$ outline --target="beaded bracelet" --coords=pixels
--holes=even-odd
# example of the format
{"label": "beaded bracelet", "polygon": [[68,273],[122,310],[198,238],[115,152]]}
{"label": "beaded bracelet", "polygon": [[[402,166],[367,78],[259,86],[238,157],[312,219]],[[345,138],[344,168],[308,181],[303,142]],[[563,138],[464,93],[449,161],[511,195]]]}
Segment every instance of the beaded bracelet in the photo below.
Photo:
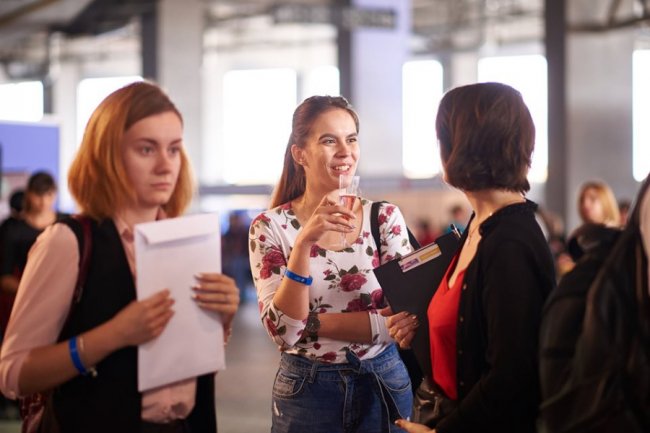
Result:
{"label": "beaded bracelet", "polygon": [[295,281],[308,286],[312,284],[313,279],[311,276],[305,277],[297,274],[293,272],[288,269],[286,269],[284,275],[290,279],[291,279]]}

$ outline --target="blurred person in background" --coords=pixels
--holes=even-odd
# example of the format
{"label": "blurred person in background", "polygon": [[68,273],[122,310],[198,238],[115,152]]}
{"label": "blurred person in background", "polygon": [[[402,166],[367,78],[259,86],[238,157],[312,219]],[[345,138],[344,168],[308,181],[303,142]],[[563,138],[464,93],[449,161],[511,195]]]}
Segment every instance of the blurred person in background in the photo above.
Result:
{"label": "blurred person in background", "polygon": [[460,233],[464,232],[467,226],[470,219],[470,213],[468,209],[465,205],[459,204],[454,204],[449,211],[450,221],[445,225],[444,229],[444,233],[449,233],[452,231],[451,226],[452,224],[458,229]]}
{"label": "blurred person in background", "polygon": [[609,186],[604,181],[592,180],[582,184],[579,190],[577,206],[579,215],[581,219],[581,225],[576,228],[569,236],[567,243],[567,250],[571,260],[564,260],[562,270],[560,277],[566,273],[574,267],[575,263],[583,254],[583,249],[578,238],[584,226],[593,225],[600,225],[611,228],[617,228],[621,227],[621,218],[617,202],[613,192]]}
{"label": "blurred person in background", "polygon": [[54,209],[54,205],[56,201],[57,188],[54,178],[47,172],[36,172],[30,176],[25,192],[22,210],[17,218],[13,221],[11,231],[7,233],[3,240],[2,257],[2,267],[0,271],[0,286],[4,292],[15,293],[18,287],[21,275],[26,263],[29,250],[38,236],[45,228],[53,223],[60,217]]}
{"label": "blurred person in background", "polygon": [[581,185],[578,197],[578,210],[582,223],[589,223],[602,224],[611,227],[616,227],[620,226],[620,214],[617,202],[611,188],[604,182],[595,180],[586,182]]}
{"label": "blurred person in background", "polygon": [[244,301],[255,297],[250,268],[248,249],[248,236],[249,222],[245,218],[245,213],[237,211],[232,211],[229,216],[229,223],[228,228],[221,238],[222,245],[222,270],[224,274],[234,278],[237,285],[242,292]]}
{"label": "blurred person in background", "polygon": [[434,231],[429,220],[425,218],[419,218],[416,223],[416,229],[415,236],[421,247],[431,244],[433,242],[440,236],[439,232]]}
{"label": "blurred person in background", "polygon": [[620,214],[620,226],[623,227],[625,226],[629,218],[629,214],[631,207],[631,201],[627,199],[622,199],[618,201],[618,206]]}

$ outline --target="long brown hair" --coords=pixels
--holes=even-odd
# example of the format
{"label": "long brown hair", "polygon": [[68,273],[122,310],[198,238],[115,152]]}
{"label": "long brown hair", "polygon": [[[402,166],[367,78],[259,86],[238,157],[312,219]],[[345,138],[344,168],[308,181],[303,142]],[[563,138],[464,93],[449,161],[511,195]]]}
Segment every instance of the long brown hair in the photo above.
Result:
{"label": "long brown hair", "polygon": [[314,121],[324,112],[334,109],[342,109],[347,111],[352,117],[355,123],[357,134],[359,130],[359,117],[347,100],[341,96],[312,96],[303,101],[296,109],[293,114],[292,129],[285,152],[283,170],[279,181],[273,193],[270,207],[272,208],[288,202],[302,195],[306,187],[306,181],[304,168],[295,162],[292,155],[291,148],[294,144],[301,148],[305,147]]}
{"label": "long brown hair", "polygon": [[[114,92],[105,98],[94,111],[88,123],[78,152],[69,170],[68,181],[70,191],[84,213],[98,220],[113,217],[116,211],[135,201],[135,191],[130,183],[122,160],[120,148],[124,134],[133,124],[147,117],[168,112],[174,112],[182,122],[182,116],[168,96],[155,84],[142,81],[130,84]],[[163,207],[168,216],[172,217],[180,215],[191,201],[194,186],[190,164],[185,151],[181,147],[181,165],[176,185],[171,197]]]}

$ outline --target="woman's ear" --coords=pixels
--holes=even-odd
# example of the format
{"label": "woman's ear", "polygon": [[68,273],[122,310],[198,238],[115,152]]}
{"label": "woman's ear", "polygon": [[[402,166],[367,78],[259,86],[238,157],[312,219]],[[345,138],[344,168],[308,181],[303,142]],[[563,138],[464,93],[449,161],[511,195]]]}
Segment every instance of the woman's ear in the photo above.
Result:
{"label": "woman's ear", "polygon": [[302,166],[306,166],[305,156],[305,152],[304,149],[303,149],[298,146],[294,144],[292,144],[291,148],[291,152],[293,159],[297,164]]}

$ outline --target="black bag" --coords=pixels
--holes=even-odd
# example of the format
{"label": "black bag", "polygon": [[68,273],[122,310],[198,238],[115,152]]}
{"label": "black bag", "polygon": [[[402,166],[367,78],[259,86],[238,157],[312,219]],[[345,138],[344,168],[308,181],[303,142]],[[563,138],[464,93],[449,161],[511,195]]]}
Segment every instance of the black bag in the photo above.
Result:
{"label": "black bag", "polygon": [[[20,413],[22,420],[22,433],[58,433],[60,430],[52,409],[51,391],[35,393],[24,397],[19,398],[20,408]],[[92,248],[91,222],[88,216],[76,215],[72,217],[79,222],[82,228],[83,238],[79,240],[80,257],[79,262],[79,271],[74,293],[72,299],[71,307],[64,323],[63,330],[72,314],[73,309],[79,302],[83,293],[83,286],[86,280],[90,259],[90,255]]]}
{"label": "black bag", "polygon": [[420,385],[415,391],[413,407],[412,420],[414,422],[426,425],[434,429],[438,422],[446,416],[456,408],[457,402],[446,397],[443,393],[427,375],[422,381]]}
{"label": "black bag", "polygon": [[[578,286],[576,299],[558,300],[558,296],[572,280],[572,274],[568,274],[549,299],[544,314],[540,337],[540,357],[542,400],[538,427],[541,433],[573,433],[622,431],[632,433],[650,431],[650,303],[648,291],[648,260],[644,252],[639,229],[640,211],[638,202],[629,222],[601,263],[578,267],[573,271],[583,273],[576,285],[588,285],[588,291],[581,293]],[[567,329],[564,333],[552,331],[555,323],[564,323],[578,329]],[[650,177],[641,189],[637,200],[641,202],[644,194],[649,193]],[[584,319],[578,322],[568,315],[584,314]],[[583,274],[591,269],[592,274]]]}
{"label": "black bag", "polygon": [[[413,393],[422,381],[423,377],[423,374],[421,369],[417,362],[415,355],[411,349],[402,349],[398,347],[399,354],[407,369],[411,381]],[[381,242],[378,219],[380,204],[388,203],[384,201],[372,202],[370,218],[371,224],[371,230],[373,238],[379,250]],[[420,247],[419,243],[408,227],[407,228],[408,236],[411,244],[414,249],[418,249]]]}

